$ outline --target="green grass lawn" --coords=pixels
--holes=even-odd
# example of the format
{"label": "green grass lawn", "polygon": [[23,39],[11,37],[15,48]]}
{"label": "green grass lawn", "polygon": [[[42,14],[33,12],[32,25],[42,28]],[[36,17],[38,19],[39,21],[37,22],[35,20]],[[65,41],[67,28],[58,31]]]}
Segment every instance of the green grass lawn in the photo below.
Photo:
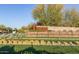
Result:
{"label": "green grass lawn", "polygon": [[[33,46],[21,45],[17,45],[13,46],[9,45],[10,46],[4,45],[0,45],[0,53],[8,53],[13,54],[11,53],[16,54],[78,54],[79,52],[79,46]],[[1,52],[2,51],[4,52]],[[6,51],[8,52],[5,52]]]}

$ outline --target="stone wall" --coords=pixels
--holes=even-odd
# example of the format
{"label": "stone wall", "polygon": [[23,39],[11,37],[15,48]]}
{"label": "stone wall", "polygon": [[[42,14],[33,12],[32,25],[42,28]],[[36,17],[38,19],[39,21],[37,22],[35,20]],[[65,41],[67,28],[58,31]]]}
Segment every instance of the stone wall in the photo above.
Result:
{"label": "stone wall", "polygon": [[7,45],[45,45],[58,46],[79,46],[79,41],[75,41],[75,43],[71,42],[67,42],[63,41],[64,42],[59,41],[55,41],[43,40],[36,40],[32,39],[28,40],[30,39],[26,40],[20,40],[14,39],[16,40],[10,39],[5,40],[7,39],[1,39],[0,42],[0,44]]}
{"label": "stone wall", "polygon": [[72,31],[74,32],[70,31],[55,31],[53,32],[28,32],[26,33],[27,37],[79,37],[79,31]]}
{"label": "stone wall", "polygon": [[37,37],[37,36],[40,37],[38,36],[44,37],[42,36],[49,37],[79,37],[79,27],[61,27],[47,26],[34,26],[34,29],[32,29],[39,32],[27,32],[27,34],[30,38],[30,36]]}

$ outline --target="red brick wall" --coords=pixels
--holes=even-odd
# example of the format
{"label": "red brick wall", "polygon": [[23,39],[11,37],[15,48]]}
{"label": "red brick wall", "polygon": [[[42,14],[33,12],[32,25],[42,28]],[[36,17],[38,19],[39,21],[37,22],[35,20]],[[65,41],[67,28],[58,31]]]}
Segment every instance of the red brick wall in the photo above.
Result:
{"label": "red brick wall", "polygon": [[39,26],[41,27],[35,26],[33,26],[33,30],[40,31],[48,31],[48,27],[43,27]]}

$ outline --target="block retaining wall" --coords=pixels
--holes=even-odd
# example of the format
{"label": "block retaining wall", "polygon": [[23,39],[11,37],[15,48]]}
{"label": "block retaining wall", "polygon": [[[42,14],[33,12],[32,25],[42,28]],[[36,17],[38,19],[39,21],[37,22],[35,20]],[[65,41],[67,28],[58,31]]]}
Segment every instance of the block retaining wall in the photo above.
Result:
{"label": "block retaining wall", "polygon": [[79,37],[79,32],[61,32],[57,31],[59,32],[27,32],[26,35],[28,37]]}
{"label": "block retaining wall", "polygon": [[8,40],[2,39],[0,39],[0,44],[3,45],[1,44],[6,45],[45,45],[58,46],[79,46],[79,41],[75,41],[75,43],[71,42],[67,42],[63,41],[64,42],[58,41],[54,42],[56,41],[43,40],[36,40],[32,39],[28,40],[30,39],[26,40],[18,40],[14,39],[16,40],[10,39],[6,39]]}

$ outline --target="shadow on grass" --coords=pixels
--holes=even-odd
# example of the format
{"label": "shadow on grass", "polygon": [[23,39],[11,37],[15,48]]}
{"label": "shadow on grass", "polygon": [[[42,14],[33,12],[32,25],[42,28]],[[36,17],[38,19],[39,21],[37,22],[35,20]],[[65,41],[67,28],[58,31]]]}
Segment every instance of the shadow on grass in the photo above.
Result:
{"label": "shadow on grass", "polygon": [[44,54],[42,53],[46,54],[49,54],[49,52],[45,51],[38,50],[34,49],[36,48],[30,47],[28,48],[27,48],[23,50],[18,52],[19,53],[31,54]]}
{"label": "shadow on grass", "polygon": [[18,52],[16,52],[14,48],[16,46],[9,46],[7,45],[0,48],[0,54],[64,54],[61,50],[60,52],[56,52],[52,51],[54,52],[49,52],[45,50],[38,50],[33,47],[33,46],[26,48],[25,49]]}
{"label": "shadow on grass", "polygon": [[16,53],[14,50],[14,46],[10,46],[6,45],[7,46],[4,46],[0,48],[0,54],[12,54]]}
{"label": "shadow on grass", "polygon": [[18,52],[20,55],[20,53],[25,54],[65,54],[62,52],[57,52],[59,53],[55,52],[50,52],[43,50],[37,50],[33,47],[28,47],[30,48],[27,48],[23,50]]}
{"label": "shadow on grass", "polygon": [[51,54],[49,52],[42,50],[44,51],[38,50],[34,49],[36,48],[30,47],[29,47],[21,51],[17,52],[14,50],[14,46],[9,46],[7,45],[0,48],[0,54]]}

